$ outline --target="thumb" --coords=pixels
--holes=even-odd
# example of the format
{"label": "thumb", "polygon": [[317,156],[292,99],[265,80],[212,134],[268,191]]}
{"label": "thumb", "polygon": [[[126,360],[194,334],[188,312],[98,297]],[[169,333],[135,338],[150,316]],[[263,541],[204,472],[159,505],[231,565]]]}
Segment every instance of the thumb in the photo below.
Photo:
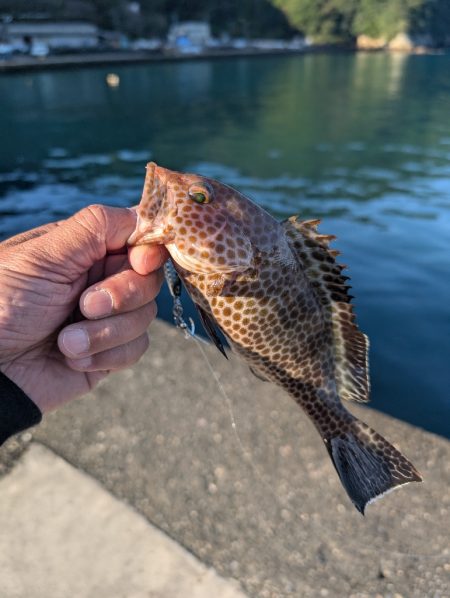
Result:
{"label": "thumb", "polygon": [[101,205],[91,205],[78,212],[52,229],[46,234],[40,237],[29,240],[26,244],[40,271],[46,270],[53,274],[52,279],[56,275],[61,282],[72,281],[90,268],[96,262],[101,259],[108,253],[122,248],[133,231],[136,223],[136,214],[125,208],[114,208]]}

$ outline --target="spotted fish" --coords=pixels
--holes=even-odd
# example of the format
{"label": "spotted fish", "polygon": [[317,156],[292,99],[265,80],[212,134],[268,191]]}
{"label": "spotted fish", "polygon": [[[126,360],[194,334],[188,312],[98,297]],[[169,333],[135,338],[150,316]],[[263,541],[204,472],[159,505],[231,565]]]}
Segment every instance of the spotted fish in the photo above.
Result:
{"label": "spotted fish", "polygon": [[293,217],[281,223],[239,192],[222,183],[202,176],[174,172],[150,162],[138,211],[138,225],[129,240],[130,245],[148,243],[165,244],[177,271],[199,311],[206,330],[222,352],[217,327],[225,334],[231,346],[249,365],[253,373],[284,388],[311,419],[322,438],[343,485],[354,505],[363,514],[367,504],[397,486],[414,481],[421,481],[421,476],[410,462],[380,435],[349,413],[341,400],[367,401],[369,397],[368,339],[357,327],[343,267],[336,262],[337,252],[328,247],[334,237],[317,233],[318,220],[301,221]]}

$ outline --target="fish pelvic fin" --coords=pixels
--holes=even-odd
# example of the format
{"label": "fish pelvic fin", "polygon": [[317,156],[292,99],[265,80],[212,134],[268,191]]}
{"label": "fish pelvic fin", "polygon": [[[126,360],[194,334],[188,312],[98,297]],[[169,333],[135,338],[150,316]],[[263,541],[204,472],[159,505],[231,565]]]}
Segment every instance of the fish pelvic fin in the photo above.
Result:
{"label": "fish pelvic fin", "polygon": [[404,484],[423,481],[421,475],[415,468],[402,454],[380,435],[358,419],[354,418],[344,433],[336,432],[336,435],[323,439],[341,481],[346,491],[357,510],[363,515],[367,505],[373,502],[387,493]]}

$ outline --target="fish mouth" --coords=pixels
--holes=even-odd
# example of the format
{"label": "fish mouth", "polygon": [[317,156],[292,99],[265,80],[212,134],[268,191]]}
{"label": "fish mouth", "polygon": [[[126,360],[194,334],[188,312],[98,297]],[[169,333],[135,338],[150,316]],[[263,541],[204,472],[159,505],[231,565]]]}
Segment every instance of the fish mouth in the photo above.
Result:
{"label": "fish mouth", "polygon": [[127,246],[134,246],[148,244],[157,244],[162,245],[170,242],[173,238],[173,234],[170,234],[163,226],[153,226],[147,221],[138,215],[137,219],[136,228],[127,240]]}
{"label": "fish mouth", "polygon": [[160,211],[166,195],[166,181],[167,177],[164,169],[160,168],[153,162],[147,163],[145,181],[141,201],[137,209],[137,220],[135,229],[126,243],[130,246],[149,244],[164,244],[172,239],[171,227],[162,225]]}

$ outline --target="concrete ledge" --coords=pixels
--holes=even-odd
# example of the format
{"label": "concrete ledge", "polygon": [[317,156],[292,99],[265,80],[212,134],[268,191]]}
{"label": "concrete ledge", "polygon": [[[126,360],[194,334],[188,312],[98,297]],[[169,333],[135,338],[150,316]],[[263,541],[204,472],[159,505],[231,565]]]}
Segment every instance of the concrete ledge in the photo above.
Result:
{"label": "concrete ledge", "polygon": [[[167,324],[156,322],[150,329],[151,348],[138,367],[114,375],[89,396],[47,417],[33,436],[88,473],[120,499],[132,505],[149,520],[223,576],[237,578],[247,593],[256,598],[300,597],[366,598],[402,596],[406,598],[446,598],[450,596],[450,442],[359,405],[349,405],[352,411],[402,449],[424,476],[424,484],[411,484],[370,505],[364,518],[357,513],[343,490],[319,436],[302,412],[284,392],[256,379],[243,364],[233,358],[227,362],[214,347],[206,347],[206,353],[230,400],[224,399],[211,372],[195,343]],[[85,495],[76,512],[89,507],[89,497]],[[59,540],[52,550],[61,550]]]}
{"label": "concrete ledge", "polygon": [[309,53],[314,49],[310,48],[298,50],[265,50],[248,48],[239,50],[230,49],[224,50],[210,49],[199,54],[181,54],[173,52],[164,52],[124,51],[54,55],[50,55],[44,58],[37,58],[29,56],[20,56],[0,61],[0,73],[9,73],[61,69],[69,69],[112,65],[142,64],[160,62],[167,62],[218,59],[234,57],[257,57],[293,55]]}
{"label": "concrete ledge", "polygon": [[33,444],[12,472],[0,482],[0,595],[4,598],[93,598],[213,598],[245,598],[235,583],[225,581],[133,511],[106,492],[99,484],[40,445]]}

